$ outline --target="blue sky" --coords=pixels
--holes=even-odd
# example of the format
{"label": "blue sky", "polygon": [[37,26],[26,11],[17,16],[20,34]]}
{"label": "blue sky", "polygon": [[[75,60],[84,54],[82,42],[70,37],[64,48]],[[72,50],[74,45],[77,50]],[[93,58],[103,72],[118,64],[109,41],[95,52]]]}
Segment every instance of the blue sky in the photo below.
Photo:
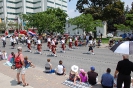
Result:
{"label": "blue sky", "polygon": [[[70,3],[69,0],[68,1],[68,14],[70,18],[72,18],[76,16],[79,16],[80,14],[80,12],[79,14],[77,10],[75,13],[76,5],[77,0],[72,0]],[[125,6],[129,5],[127,6],[131,7],[131,2],[132,4],[133,0],[120,0],[124,2],[125,2]]]}

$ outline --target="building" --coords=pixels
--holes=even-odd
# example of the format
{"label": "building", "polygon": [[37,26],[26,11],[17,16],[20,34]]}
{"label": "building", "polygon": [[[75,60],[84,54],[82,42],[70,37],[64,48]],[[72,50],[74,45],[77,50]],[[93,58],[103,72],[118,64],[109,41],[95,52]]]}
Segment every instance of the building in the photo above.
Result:
{"label": "building", "polygon": [[[69,24],[67,20],[66,24],[65,33],[68,33],[70,35],[85,35],[85,31],[84,33],[83,30],[79,28],[75,29],[77,26],[75,25],[71,25],[70,22]],[[107,31],[107,23],[105,22],[103,22],[103,26],[101,27],[96,27],[96,32],[98,36],[100,32],[100,35],[102,32],[103,37],[106,37]],[[74,29],[76,30],[73,30]],[[91,32],[90,31],[90,33],[91,33]]]}
{"label": "building", "polygon": [[0,0],[0,18],[4,21],[6,22],[8,20],[15,20],[17,19],[19,14],[26,14],[33,13],[42,12],[47,10],[47,8],[60,8],[66,12],[67,14],[67,0]]}

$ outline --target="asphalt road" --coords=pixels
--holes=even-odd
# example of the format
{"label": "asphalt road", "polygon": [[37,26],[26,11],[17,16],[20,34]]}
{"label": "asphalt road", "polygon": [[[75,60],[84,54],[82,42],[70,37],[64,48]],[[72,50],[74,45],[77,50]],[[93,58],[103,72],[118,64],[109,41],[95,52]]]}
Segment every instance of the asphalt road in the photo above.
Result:
{"label": "asphalt road", "polygon": [[[35,65],[35,66],[39,67],[44,68],[44,66],[47,60],[48,57],[49,59],[50,57],[53,68],[57,68],[56,67],[58,64],[59,60],[62,60],[63,62],[63,64],[66,68],[66,73],[69,74],[70,69],[72,65],[76,65],[80,67],[78,68],[83,68],[86,72],[89,71],[91,66],[94,66],[96,70],[94,71],[98,72],[99,76],[99,80],[100,79],[102,74],[105,73],[107,68],[111,68],[112,71],[111,72],[112,76],[114,74],[117,63],[120,60],[122,60],[122,55],[120,54],[116,54],[111,51],[107,48],[94,48],[94,51],[95,55],[88,54],[88,47],[82,46],[84,47],[80,47],[77,49],[73,49],[75,50],[71,51],[67,49],[65,54],[60,52],[61,51],[60,44],[58,45],[57,56],[58,57],[54,57],[49,54],[53,54],[49,51],[47,51],[47,44],[45,43],[43,43],[43,48],[42,55],[33,53],[37,50],[34,48],[32,48],[32,53],[28,52],[25,52],[28,50],[26,46],[20,44],[15,47],[22,46],[23,50],[23,54],[24,56],[28,56],[29,60],[31,60]],[[2,47],[2,40],[0,43],[1,43],[0,47],[1,51],[5,50],[8,54],[8,55],[12,52],[17,52],[17,49],[12,49],[12,47],[10,45],[9,39],[7,39],[7,44],[5,48]],[[130,56],[130,60],[133,61],[133,56]]]}

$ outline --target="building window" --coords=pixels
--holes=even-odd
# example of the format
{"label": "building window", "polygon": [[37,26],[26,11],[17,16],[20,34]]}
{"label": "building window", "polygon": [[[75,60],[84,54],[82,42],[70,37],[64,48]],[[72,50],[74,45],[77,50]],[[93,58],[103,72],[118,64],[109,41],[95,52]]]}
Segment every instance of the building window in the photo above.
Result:
{"label": "building window", "polygon": [[18,9],[22,8],[22,6],[20,7],[13,7],[7,6],[7,8],[14,9]]}
{"label": "building window", "polygon": [[48,3],[50,3],[54,4],[54,2],[47,0]]}
{"label": "building window", "polygon": [[21,1],[16,1],[18,2],[10,1],[7,0],[8,3],[12,3],[17,4],[23,2]]}
{"label": "building window", "polygon": [[61,4],[55,3],[57,5],[61,6]]}
{"label": "building window", "polygon": [[48,8],[52,8],[54,7],[48,6],[46,7]]}
{"label": "building window", "polygon": [[22,13],[17,13],[7,12],[7,14],[18,15]]}
{"label": "building window", "polygon": [[37,7],[30,7],[26,6],[26,8],[33,9],[37,9],[41,8],[41,6]]}
{"label": "building window", "polygon": [[26,2],[34,4],[40,3],[41,1],[32,2],[27,0],[26,1]]}
{"label": "building window", "polygon": [[66,3],[68,2],[64,0],[63,0],[62,1]]}
{"label": "building window", "polygon": [[1,6],[0,9],[4,7],[2,6]]}
{"label": "building window", "polygon": [[62,6],[67,8],[67,6],[63,5]]}

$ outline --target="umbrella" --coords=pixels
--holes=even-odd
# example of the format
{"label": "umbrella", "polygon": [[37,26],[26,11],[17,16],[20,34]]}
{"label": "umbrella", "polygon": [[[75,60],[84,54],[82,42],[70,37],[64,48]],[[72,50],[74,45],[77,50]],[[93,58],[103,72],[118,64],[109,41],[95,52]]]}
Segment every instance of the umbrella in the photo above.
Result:
{"label": "umbrella", "polygon": [[127,54],[131,55],[129,54],[133,54],[133,41],[126,41],[122,43],[119,43],[113,46],[110,50],[111,50],[115,53]]}

